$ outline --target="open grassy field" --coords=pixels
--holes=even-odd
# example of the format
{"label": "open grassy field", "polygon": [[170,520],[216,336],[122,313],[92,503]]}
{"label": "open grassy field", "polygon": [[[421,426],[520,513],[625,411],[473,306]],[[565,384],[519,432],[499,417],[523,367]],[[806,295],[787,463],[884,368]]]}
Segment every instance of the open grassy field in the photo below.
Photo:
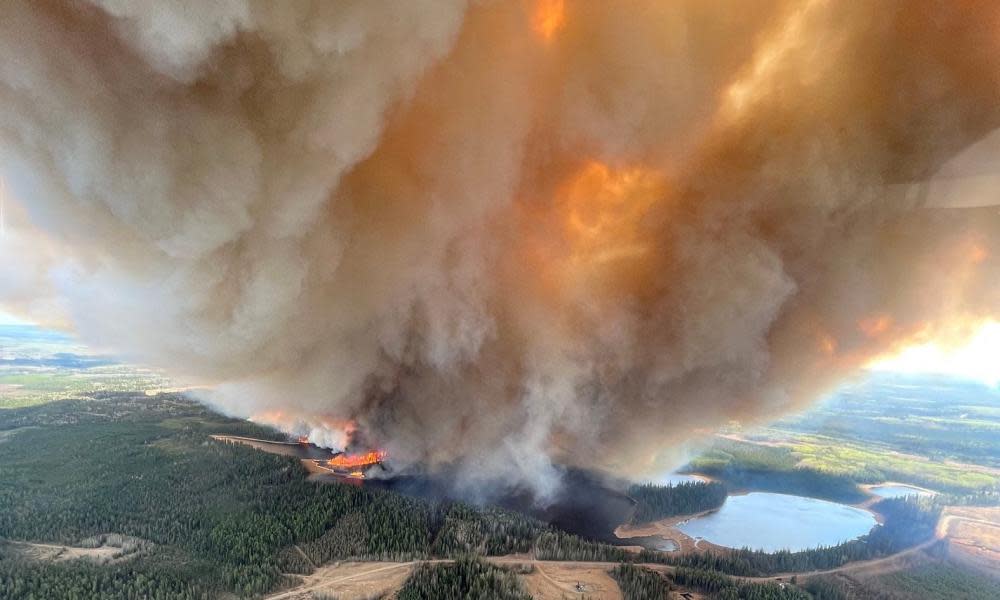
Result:
{"label": "open grassy field", "polygon": [[[933,460],[925,456],[902,453],[884,446],[865,446],[858,442],[823,435],[803,434],[770,428],[745,436],[729,434],[722,438],[721,447],[730,452],[735,448],[754,448],[754,452],[778,455],[786,467],[810,469],[848,478],[856,483],[879,483],[887,481],[898,481],[947,492],[964,493],[1000,485],[1000,469],[985,465]],[[692,468],[697,469],[710,465],[714,455],[710,453],[692,462]]]}
{"label": "open grassy field", "polygon": [[837,390],[811,410],[779,421],[770,427],[772,431],[815,435],[831,439],[854,442],[857,447],[888,450],[907,455],[921,456],[940,463],[949,461],[995,467],[1000,466],[1000,390],[978,383],[943,376],[872,373],[866,378]]}
{"label": "open grassy field", "polygon": [[841,477],[856,483],[904,482],[939,491],[962,494],[1000,485],[1000,392],[980,384],[940,377],[873,374],[869,379],[841,389],[812,410],[777,422],[769,426],[745,430],[736,425],[723,433],[714,448],[692,461],[691,469],[711,472],[733,462],[752,469],[783,471],[801,469]]}
{"label": "open grassy field", "polygon": [[1000,470],[983,465],[951,462],[937,462],[923,456],[902,453],[884,448],[863,447],[859,444],[822,436],[804,436],[792,442],[791,448],[800,459],[799,465],[834,473],[843,474],[860,482],[873,483],[889,480],[897,480],[945,491],[965,492],[1000,484]]}
{"label": "open grassy field", "polygon": [[136,392],[167,387],[170,383],[160,372],[117,362],[109,357],[93,353],[69,336],[28,325],[0,325],[0,409],[24,407],[100,392]]}
{"label": "open grassy field", "polygon": [[111,392],[142,391],[166,387],[169,381],[159,373],[124,365],[113,365],[82,369],[52,368],[0,368],[0,409],[26,407],[71,398],[77,398],[94,392]]}

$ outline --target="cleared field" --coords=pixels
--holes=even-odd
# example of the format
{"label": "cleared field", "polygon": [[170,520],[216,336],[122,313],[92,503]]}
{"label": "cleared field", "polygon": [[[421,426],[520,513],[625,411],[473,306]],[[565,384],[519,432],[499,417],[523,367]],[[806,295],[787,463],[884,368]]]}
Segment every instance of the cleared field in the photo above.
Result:
{"label": "cleared field", "polygon": [[393,592],[400,588],[412,571],[416,563],[354,562],[343,562],[318,568],[313,574],[302,577],[302,584],[292,589],[267,596],[268,600],[309,600],[331,596],[341,600],[365,600]]}
{"label": "cleared field", "polygon": [[1000,574],[1000,508],[956,507],[949,507],[943,514],[939,527],[938,534],[948,538],[950,554],[953,558],[965,564],[978,568],[994,575]]}
{"label": "cleared field", "polygon": [[815,469],[823,472],[850,477],[858,482],[881,483],[894,479],[909,485],[961,492],[966,492],[1000,483],[1000,469],[986,465],[936,459],[890,449],[873,443],[862,444],[836,437],[787,431],[769,427],[751,436],[737,434],[720,434],[715,436],[721,440],[765,448],[790,450],[789,458],[795,461],[795,466]]}
{"label": "cleared field", "polygon": [[7,549],[29,560],[49,562],[55,562],[85,559],[100,564],[105,564],[119,560],[127,560],[138,554],[131,552],[127,552],[120,547],[105,545],[93,548],[26,542],[6,542]]}
{"label": "cleared field", "polygon": [[159,374],[126,365],[117,365],[94,367],[85,369],[65,368],[54,368],[36,369],[28,371],[14,369],[0,365],[0,409],[26,407],[69,398],[77,398],[90,393],[101,392],[144,390],[164,386],[165,378]]}
{"label": "cleared field", "polygon": [[569,563],[535,563],[533,573],[521,576],[527,590],[535,600],[591,599],[596,600],[621,600],[623,597],[616,583],[608,573],[608,567],[583,564],[577,565]]}
{"label": "cleared field", "polygon": [[[610,562],[540,561],[525,555],[509,555],[500,557],[486,557],[487,562],[513,569],[516,573],[529,564],[533,568],[531,573],[519,575],[527,591],[537,600],[620,600],[624,597],[609,572],[618,564]],[[267,596],[265,600],[313,600],[330,597],[340,600],[364,600],[385,596],[391,598],[402,586],[418,563],[356,562],[343,562],[319,568],[315,573],[300,578],[302,582],[293,588]],[[732,577],[738,580],[760,583],[775,582],[784,583],[795,577],[800,583],[815,577],[836,579],[854,586],[880,578],[925,567],[944,564],[940,558],[933,558],[928,554],[937,540],[933,539],[899,553],[873,560],[852,562],[836,568],[820,571],[785,573],[763,577]],[[963,517],[979,513],[982,509],[961,509],[974,511],[964,516],[952,515],[951,522],[941,525],[958,536],[962,530],[958,528],[975,523]],[[674,568],[666,565],[645,563],[638,566],[669,574]],[[683,592],[695,600],[708,597],[689,589],[681,588],[674,591],[676,598]],[[996,563],[989,563],[994,566],[976,565],[982,571],[996,575]],[[427,561],[433,563],[451,563],[446,559]],[[977,543],[993,543],[980,536]],[[997,513],[1000,509],[985,509]]]}
{"label": "cleared field", "polygon": [[[486,561],[517,571],[524,565],[532,565],[532,573],[519,575],[527,590],[535,600],[623,600],[617,584],[608,574],[616,563],[557,561],[538,561],[524,555],[511,555],[502,557],[488,557]],[[360,600],[392,594],[400,589],[418,563],[344,562],[319,568],[315,573],[301,578],[301,583],[295,587],[267,596],[266,600],[311,600],[328,596],[343,600]],[[669,570],[661,565],[646,565],[657,570]],[[434,560],[429,563],[450,563],[450,560]]]}

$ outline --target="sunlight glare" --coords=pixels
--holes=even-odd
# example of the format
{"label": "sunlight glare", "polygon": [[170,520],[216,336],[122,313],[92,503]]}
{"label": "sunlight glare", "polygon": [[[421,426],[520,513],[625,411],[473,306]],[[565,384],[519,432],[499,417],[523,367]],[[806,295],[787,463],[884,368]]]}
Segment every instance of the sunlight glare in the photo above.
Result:
{"label": "sunlight glare", "polygon": [[904,373],[933,373],[950,375],[979,381],[994,387],[1000,384],[1000,322],[988,321],[979,330],[964,346],[956,347],[941,346],[932,342],[908,347],[894,356],[879,358],[868,366],[870,370],[899,372]]}

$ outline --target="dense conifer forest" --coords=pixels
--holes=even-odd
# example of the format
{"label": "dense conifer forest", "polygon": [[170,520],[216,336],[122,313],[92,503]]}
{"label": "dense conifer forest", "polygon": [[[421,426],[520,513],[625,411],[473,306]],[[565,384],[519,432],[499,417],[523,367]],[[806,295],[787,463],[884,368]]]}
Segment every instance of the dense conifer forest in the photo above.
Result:
{"label": "dense conifer forest", "polygon": [[[649,551],[636,553],[562,532],[534,519],[510,511],[418,499],[375,488],[313,483],[298,460],[210,439],[209,434],[219,433],[279,439],[273,431],[243,421],[223,418],[179,396],[138,397],[124,393],[0,411],[0,598],[7,600],[91,599],[208,600],[228,593],[253,598],[287,585],[296,574],[310,573],[316,565],[344,559],[405,561],[452,558],[455,564],[434,563],[420,566],[402,589],[399,598],[528,598],[515,574],[473,557],[531,552],[537,559],[626,563],[612,571],[629,599],[662,592],[672,582],[632,563],[659,563],[680,567],[672,584],[697,587],[719,598],[807,598],[798,588],[751,584],[721,574],[748,576],[829,569],[851,561],[885,556],[932,538],[941,503],[994,504],[995,491],[959,498],[883,500],[875,506],[886,522],[858,540],[810,551],[769,553],[747,550],[679,555]],[[697,484],[663,488],[636,486],[631,490],[648,517],[698,510],[724,496],[722,486]],[[112,539],[129,551],[103,564],[85,560],[45,561],[24,554],[25,541],[83,547]],[[901,588],[917,586],[912,576],[889,582]],[[816,589],[814,596],[840,600],[833,589]]]}
{"label": "dense conifer forest", "polygon": [[716,482],[687,482],[676,485],[661,486],[653,484],[631,485],[627,494],[636,502],[636,508],[631,522],[640,524],[680,515],[693,514],[721,507],[727,496],[726,486]]}
{"label": "dense conifer forest", "polygon": [[792,585],[774,582],[758,583],[735,578],[716,572],[697,569],[678,568],[671,575],[671,579],[677,584],[696,589],[710,594],[712,598],[719,600],[808,600],[812,598],[810,594]]}
{"label": "dense conifer forest", "polygon": [[610,574],[617,583],[625,600],[656,600],[668,598],[671,585],[665,577],[651,570],[628,563],[623,563],[611,570]]}
{"label": "dense conifer forest", "polygon": [[298,460],[209,439],[213,432],[273,439],[275,432],[246,422],[223,418],[179,397],[166,395],[153,399],[125,394],[0,411],[0,469],[0,538],[75,545],[86,538],[107,533],[123,534],[151,542],[148,549],[116,564],[97,566],[80,561],[57,563],[26,560],[10,547],[0,551],[0,596],[4,598],[202,598],[224,591],[252,597],[281,585],[283,573],[306,573],[312,568],[291,545],[297,544],[315,565],[335,559],[404,560],[459,556],[467,553],[498,554],[528,551],[545,526],[537,521],[508,511],[475,509],[455,503],[433,503],[382,490],[345,485],[319,485],[306,480],[307,473]]}
{"label": "dense conifer forest", "polygon": [[515,573],[474,558],[463,557],[450,564],[420,564],[406,581],[398,594],[398,600],[532,600]]}
{"label": "dense conifer forest", "polygon": [[691,462],[687,467],[696,472],[705,474],[722,481],[731,489],[748,489],[800,495],[853,504],[865,500],[866,496],[858,487],[856,480],[849,476],[800,466],[799,460],[789,448],[747,444],[722,440],[711,449]]}
{"label": "dense conifer forest", "polygon": [[870,578],[861,581],[831,576],[812,577],[802,586],[817,600],[994,600],[1000,597],[1000,579],[986,575],[950,561],[931,562],[920,561],[907,569]]}
{"label": "dense conifer forest", "polygon": [[722,600],[810,600],[812,595],[794,586],[775,582],[755,582],[737,579],[717,572],[683,568],[679,568],[665,576],[643,567],[624,563],[611,571],[611,575],[618,583],[626,600],[652,600],[668,598],[670,590],[677,586],[710,594],[712,598]]}

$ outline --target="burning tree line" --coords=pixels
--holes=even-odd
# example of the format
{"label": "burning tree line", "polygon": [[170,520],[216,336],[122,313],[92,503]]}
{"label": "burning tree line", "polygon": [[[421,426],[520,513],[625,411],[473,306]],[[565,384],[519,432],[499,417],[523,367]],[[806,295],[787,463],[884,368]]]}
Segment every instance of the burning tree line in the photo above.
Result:
{"label": "burning tree line", "polygon": [[387,458],[388,454],[385,450],[376,450],[358,454],[341,453],[326,461],[326,465],[335,469],[347,469],[356,470],[371,467],[382,463]]}

